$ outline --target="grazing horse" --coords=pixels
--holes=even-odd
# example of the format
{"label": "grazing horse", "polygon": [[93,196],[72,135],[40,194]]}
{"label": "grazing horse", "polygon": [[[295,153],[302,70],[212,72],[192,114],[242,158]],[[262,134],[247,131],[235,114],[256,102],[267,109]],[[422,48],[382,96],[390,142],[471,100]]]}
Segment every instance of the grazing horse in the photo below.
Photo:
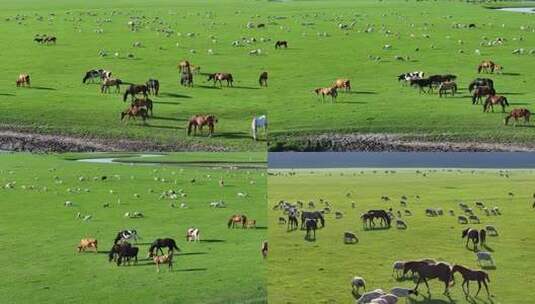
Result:
{"label": "grazing horse", "polygon": [[439,97],[446,96],[447,96],[448,92],[450,90],[453,97],[456,93],[458,88],[457,89],[457,84],[453,81],[449,82],[444,82],[440,84],[439,89]]}
{"label": "grazing horse", "polygon": [[43,39],[43,43],[47,43],[47,44],[51,43],[56,44],[57,38],[54,36],[47,36]]}
{"label": "grazing horse", "polygon": [[125,241],[118,244],[114,244],[110,250],[108,254],[109,260],[109,262],[116,261],[122,249],[120,248],[125,247],[132,247],[131,244]]}
{"label": "grazing horse", "polygon": [[342,89],[347,92],[351,91],[351,87],[350,80],[348,79],[337,79],[333,85],[334,88],[338,89]]}
{"label": "grazing horse", "polygon": [[[316,240],[316,235],[315,235],[317,227],[317,222],[315,219],[307,218],[305,221],[305,227],[306,231],[305,240],[310,240],[308,241]],[[311,234],[312,232],[312,236]]]}
{"label": "grazing horse", "polygon": [[473,244],[473,250],[475,251],[477,250],[477,246],[479,242],[479,231],[476,229],[468,228],[463,230],[461,235],[463,239],[466,238],[466,247],[469,248],[468,244],[470,240]]}
{"label": "grazing horse", "polygon": [[374,217],[372,214],[368,213],[363,213],[360,218],[361,218],[363,225],[363,229],[373,229],[375,226],[374,220],[373,222]]}
{"label": "grazing horse", "polygon": [[120,242],[124,242],[133,240],[136,241],[140,238],[136,230],[123,230],[118,232],[115,239],[114,240],[114,244],[116,244]]}
{"label": "grazing horse", "polygon": [[472,97],[472,103],[475,104],[482,102],[482,97],[496,95],[496,91],[492,88],[487,86],[479,86],[474,89]]}
{"label": "grazing horse", "polygon": [[[414,78],[409,80],[409,85],[412,87],[418,87],[419,89],[419,93],[428,93],[432,92],[432,87],[433,83],[431,79],[427,78]],[[427,92],[425,90],[425,88],[428,88]]]}
{"label": "grazing horse", "polygon": [[[141,117],[143,121],[143,123],[145,123],[149,116],[148,117],[148,112],[146,107],[144,107],[130,106],[122,112],[121,113],[121,121],[123,121],[125,117],[128,117],[128,121],[132,118]],[[128,122],[127,120],[126,123]]]}
{"label": "grazing horse", "polygon": [[246,227],[247,219],[248,218],[244,215],[232,215],[229,220],[228,223],[228,228],[236,228],[238,224],[241,224],[243,229]]}
{"label": "grazing horse", "polygon": [[125,92],[123,96],[123,101],[126,102],[128,95],[131,95],[132,100],[136,99],[135,98],[135,95],[139,93],[142,93],[145,98],[148,98],[148,95],[149,89],[146,84],[145,86],[144,84],[139,85],[131,84]]}
{"label": "grazing horse", "polygon": [[476,88],[480,86],[486,86],[492,88],[494,88],[494,84],[492,79],[486,78],[477,78],[471,82],[468,87],[469,92],[471,92]]}
{"label": "grazing horse", "polygon": [[83,78],[82,83],[89,83],[90,80],[93,84],[94,83],[96,79],[104,80],[107,78],[111,78],[112,74],[112,72],[111,71],[107,71],[103,69],[92,69],[94,70],[87,71],[84,77]]}
{"label": "grazing horse", "polygon": [[325,220],[322,213],[319,211],[313,211],[311,212],[307,211],[303,211],[301,214],[301,229],[304,229],[305,223],[307,219],[315,220],[315,221],[319,220],[320,223],[322,228],[325,227]]}
{"label": "grazing horse", "polygon": [[507,98],[503,96],[497,95],[491,95],[486,98],[483,109],[484,112],[488,112],[489,108],[489,106],[493,113],[494,111],[493,106],[496,105],[500,105],[502,108],[502,112],[505,113],[505,107],[510,105],[509,104]]}
{"label": "grazing horse", "polygon": [[177,67],[179,70],[179,72],[188,71],[192,70],[191,69],[191,65],[190,62],[186,60],[181,60],[177,66]]}
{"label": "grazing horse", "polygon": [[[490,294],[487,283],[487,282],[491,283],[488,274],[484,271],[476,270],[472,270],[468,268],[461,265],[454,265],[452,269],[452,274],[459,272],[463,278],[462,288],[467,298],[469,295],[469,281],[477,281],[478,285],[478,290],[476,294],[476,298],[479,293],[481,289],[482,282],[490,298]],[[465,283],[466,285],[466,291],[465,288]]]}
{"label": "grazing horse", "polygon": [[[118,255],[117,260],[117,266],[120,266],[124,258],[129,264],[132,257],[133,259],[134,257],[134,264],[136,264],[138,260],[138,255],[139,249],[138,247],[124,246],[120,246]],[[123,263],[126,264],[126,263],[127,262]]]}
{"label": "grazing horse", "polygon": [[498,65],[496,65],[493,61],[489,60],[485,60],[481,62],[478,67],[478,73],[481,73],[482,71],[486,73],[494,73],[495,70]]}
{"label": "grazing horse", "polygon": [[181,72],[180,84],[183,86],[187,86],[192,87],[193,85],[193,75],[190,70],[185,70]]}
{"label": "grazing horse", "polygon": [[297,214],[293,213],[290,213],[288,216],[288,221],[287,230],[290,231],[297,229],[299,226],[298,221]]}
{"label": "grazing horse", "polygon": [[267,87],[268,85],[268,72],[265,71],[261,73],[259,77],[259,84],[261,87],[263,86]]}
{"label": "grazing horse", "polygon": [[154,263],[155,263],[157,268],[157,272],[160,272],[160,264],[168,264],[168,267],[169,271],[172,271],[173,261],[173,253],[172,251],[166,255],[158,256],[154,256],[153,259]]}
{"label": "grazing horse", "polygon": [[158,238],[153,242],[152,243],[149,249],[149,252],[148,257],[151,257],[156,256],[159,250],[163,256],[163,252],[162,248],[168,248],[168,253],[173,251],[175,248],[177,251],[181,251],[180,250],[177,246],[175,240],[170,238],[166,238],[162,239]]}
{"label": "grazing horse", "polygon": [[26,86],[30,87],[30,76],[27,74],[20,74],[16,81],[16,86],[18,87],[22,86]]}
{"label": "grazing horse", "polygon": [[447,74],[443,75],[430,75],[428,79],[434,84],[435,84],[439,85],[440,83],[447,82],[455,81],[457,77],[458,76],[450,74]]}
{"label": "grazing horse", "polygon": [[330,87],[326,88],[318,88],[314,89],[314,91],[318,97],[321,93],[322,99],[322,103],[324,100],[326,95],[331,96],[331,102],[335,102],[338,95],[337,88],[335,87]]}
{"label": "grazing horse", "polygon": [[381,223],[382,224],[383,224],[388,228],[390,228],[391,224],[391,219],[387,212],[384,210],[371,210],[367,212],[367,213],[374,218],[376,218],[380,219]]}
{"label": "grazing horse", "polygon": [[147,86],[149,95],[150,94],[155,94],[153,95],[158,96],[159,92],[159,89],[160,85],[158,80],[156,79],[152,79],[152,78],[148,80],[145,85]]}
{"label": "grazing horse", "polygon": [[267,136],[267,130],[268,124],[266,115],[262,115],[260,116],[256,116],[253,118],[251,127],[253,136],[253,140],[257,141],[257,133],[259,128],[262,128],[266,134]]}
{"label": "grazing horse", "polygon": [[428,294],[431,294],[427,280],[434,279],[438,279],[445,284],[444,295],[450,294],[448,288],[453,280],[453,276],[451,266],[445,263],[430,263],[427,261],[412,261],[404,263],[403,272],[403,276],[405,276],[409,270],[417,274],[418,278],[417,283],[414,289],[416,291],[419,285],[423,281],[427,288]]}
{"label": "grazing horse", "polygon": [[531,113],[528,109],[524,108],[514,108],[509,114],[509,115],[504,118],[504,125],[508,125],[509,120],[514,117],[515,123],[515,127],[518,120],[520,118],[524,118],[524,124],[529,123],[529,118],[530,120]]}
{"label": "grazing horse", "polygon": [[222,86],[222,81],[226,81],[227,83],[227,87],[232,86],[233,86],[233,78],[232,74],[228,73],[223,73],[219,72],[217,73],[209,74],[208,77],[207,81],[213,80],[213,86],[217,86],[216,85],[218,81],[220,85],[221,88]]}
{"label": "grazing horse", "polygon": [[275,49],[278,49],[283,47],[286,48],[288,47],[288,42],[283,40],[280,40],[275,43]]}
{"label": "grazing horse", "polygon": [[209,131],[209,136],[213,136],[215,129],[215,125],[218,121],[218,120],[215,115],[196,115],[192,117],[191,117],[188,123],[188,127],[187,134],[188,136],[191,135],[192,128],[195,137],[197,130],[198,127],[202,136],[202,132],[203,126],[208,125]]}
{"label": "grazing horse", "polygon": [[107,78],[103,80],[101,86],[101,93],[105,93],[105,92],[109,93],[110,91],[109,87],[115,86],[115,91],[116,93],[120,92],[120,86],[123,82],[119,79],[111,78]]}
{"label": "grazing horse", "polygon": [[153,104],[152,100],[148,98],[144,99],[140,99],[136,98],[131,104],[131,107],[145,108],[147,111],[147,115],[150,111],[150,116],[153,116]]}

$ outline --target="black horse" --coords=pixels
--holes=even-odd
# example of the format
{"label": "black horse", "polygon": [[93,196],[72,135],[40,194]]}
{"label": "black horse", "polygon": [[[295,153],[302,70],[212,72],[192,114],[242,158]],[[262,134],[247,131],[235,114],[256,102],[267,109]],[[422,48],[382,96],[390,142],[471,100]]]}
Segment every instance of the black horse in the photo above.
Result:
{"label": "black horse", "polygon": [[276,42],[275,45],[275,49],[282,48],[282,47],[287,48],[288,46],[288,42],[286,41],[280,41],[280,40]]}
{"label": "black horse", "polygon": [[114,244],[112,248],[110,250],[108,255],[109,259],[109,262],[113,261],[117,261],[117,259],[123,247],[131,247],[131,244],[127,242],[123,242],[119,244]]}
{"label": "black horse", "polygon": [[490,88],[490,89],[494,89],[494,84],[492,79],[486,78],[477,78],[470,83],[468,88],[471,93],[475,88],[482,86],[486,86]]}
{"label": "black horse", "polygon": [[290,213],[288,216],[288,226],[287,230],[290,231],[298,228],[299,227],[297,215],[294,213]]}
{"label": "black horse", "polygon": [[125,101],[130,94],[133,101],[135,99],[135,95],[139,93],[142,93],[145,98],[148,98],[149,88],[146,86],[148,85],[137,85],[131,84],[125,92],[123,96],[123,101]]}
{"label": "black horse", "polygon": [[301,214],[301,229],[304,229],[305,227],[305,223],[307,219],[318,220],[320,221],[322,229],[324,226],[325,228],[325,220],[322,213],[319,211],[315,211],[311,212],[303,211]]}
{"label": "black horse", "polygon": [[146,83],[146,85],[148,89],[149,94],[153,94],[156,96],[158,96],[159,90],[160,85],[158,80],[156,79],[152,79],[151,77]]}
{"label": "black horse", "polygon": [[[305,239],[306,240],[311,241],[316,239],[315,233],[317,228],[317,221],[314,219],[307,218],[305,221],[306,232]],[[312,238],[311,236],[311,231],[313,236]]]}
{"label": "black horse", "polygon": [[[422,92],[427,93],[431,92],[432,90],[432,85],[433,83],[431,79],[427,78],[422,78],[424,79],[411,79],[409,83],[411,87],[418,87],[420,93]],[[425,90],[425,88],[427,88],[427,92]]]}
{"label": "black horse", "polygon": [[[158,253],[158,249],[163,255],[163,251],[162,248],[168,248],[168,251],[171,252],[175,249],[180,252],[180,250],[177,246],[175,240],[174,240],[170,238],[165,238],[163,239],[156,239],[151,245],[149,249],[149,257],[153,257],[154,255]],[[153,251],[156,249],[156,252]]]}
{"label": "black horse", "polygon": [[444,82],[448,82],[456,80],[457,76],[455,75],[450,74],[446,74],[444,75],[430,75],[428,79],[434,84],[440,84]]}
{"label": "black horse", "polygon": [[127,261],[129,263],[132,258],[134,258],[134,264],[136,264],[138,260],[137,255],[138,257],[139,248],[137,247],[125,246],[121,246],[119,250],[118,256],[117,259],[117,265],[120,266],[123,260],[127,260],[125,261],[125,265]]}
{"label": "black horse", "polygon": [[386,225],[387,229],[391,227],[391,219],[387,212],[384,210],[371,210],[366,214],[368,214],[374,218],[378,218],[381,222],[382,224]]}
{"label": "black horse", "polygon": [[180,84],[183,86],[187,86],[192,87],[193,85],[193,75],[189,70],[185,70],[181,72]]}

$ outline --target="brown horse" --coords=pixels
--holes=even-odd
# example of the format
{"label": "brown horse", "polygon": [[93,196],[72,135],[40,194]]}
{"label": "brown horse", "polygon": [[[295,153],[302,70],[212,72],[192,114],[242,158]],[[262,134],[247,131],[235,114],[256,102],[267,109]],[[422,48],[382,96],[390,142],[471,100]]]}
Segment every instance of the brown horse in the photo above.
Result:
{"label": "brown horse", "polygon": [[351,91],[351,87],[350,80],[348,79],[337,79],[333,85],[334,88],[338,89],[342,89],[346,91],[347,92]]}
{"label": "brown horse", "polygon": [[195,137],[196,133],[198,127],[202,136],[202,132],[203,126],[208,125],[209,129],[209,136],[212,136],[214,132],[215,125],[218,121],[218,119],[214,116],[216,115],[196,115],[192,117],[191,117],[188,123],[188,126],[187,135],[191,135],[192,127],[194,130],[194,135]]}
{"label": "brown horse", "polygon": [[442,82],[439,87],[439,97],[446,96],[447,96],[448,92],[449,91],[450,91],[452,96],[454,96],[456,93],[458,88],[456,82],[452,81],[448,81],[446,82]]}
{"label": "brown horse", "polygon": [[127,123],[131,118],[135,119],[137,117],[141,117],[143,121],[144,125],[146,122],[147,117],[148,119],[148,113],[146,108],[144,107],[131,106],[124,110],[121,114],[121,121],[123,121],[125,117],[128,117],[128,120],[124,122]]}
{"label": "brown horse", "polygon": [[145,98],[148,98],[148,95],[149,89],[146,84],[138,85],[133,84],[128,87],[123,96],[123,101],[125,102],[128,96],[130,94],[133,101],[135,99],[135,95],[139,93],[142,93]]}
{"label": "brown horse", "polygon": [[320,93],[322,97],[322,101],[324,101],[326,95],[331,96],[331,102],[335,102],[338,94],[337,89],[336,87],[330,87],[326,88],[318,88],[314,89],[314,91],[319,97]]}
{"label": "brown horse", "polygon": [[228,228],[236,228],[240,223],[242,226],[242,228],[246,228],[247,218],[245,215],[232,215],[228,222]]}
{"label": "brown horse", "polygon": [[131,104],[131,107],[137,107],[139,108],[144,107],[147,111],[147,115],[150,111],[150,116],[153,116],[153,104],[152,100],[148,98],[144,99],[140,99],[136,98]]}
{"label": "brown horse", "polygon": [[419,285],[423,281],[426,285],[428,294],[430,294],[429,286],[427,280],[434,279],[438,279],[445,284],[445,288],[444,293],[445,295],[449,294],[449,290],[450,284],[453,280],[451,266],[447,264],[442,262],[436,263],[430,263],[427,261],[412,261],[410,262],[406,262],[404,265],[403,275],[405,276],[408,271],[411,270],[418,275],[418,280],[416,285],[414,289],[416,291]]}
{"label": "brown horse", "polygon": [[27,74],[20,74],[17,80],[16,81],[16,85],[17,87],[24,86],[30,86],[30,76]]}
{"label": "brown horse", "polygon": [[283,40],[280,40],[275,43],[275,49],[282,48],[282,47],[287,48],[288,46],[288,42]]}
{"label": "brown horse", "polygon": [[219,82],[220,86],[221,88],[222,86],[222,81],[226,81],[227,83],[227,87],[232,86],[233,86],[233,78],[232,74],[228,73],[223,73],[217,72],[219,73],[209,74],[208,77],[207,81],[213,80],[213,85],[216,86],[216,83]]}
{"label": "brown horse", "polygon": [[524,108],[514,108],[509,114],[509,115],[504,118],[504,125],[508,125],[509,120],[514,117],[515,123],[515,127],[518,120],[520,118],[524,118],[524,123],[529,123],[529,118],[530,120],[531,113],[528,109]]}
{"label": "brown horse", "polygon": [[120,84],[122,84],[122,82],[120,79],[110,78],[106,78],[102,81],[101,88],[101,93],[105,93],[105,92],[109,93],[110,91],[110,87],[114,86],[115,87],[115,91],[116,93],[120,92]]}
{"label": "brown horse", "polygon": [[177,67],[179,70],[179,72],[188,71],[192,70],[191,69],[191,65],[190,62],[186,60],[181,60],[177,66]]}
{"label": "brown horse", "polygon": [[[478,285],[478,290],[476,294],[476,298],[479,293],[481,289],[482,282],[490,298],[490,293],[488,287],[487,282],[491,283],[489,277],[486,272],[478,270],[472,270],[461,265],[454,265],[452,269],[452,274],[459,272],[463,278],[462,288],[467,298],[469,295],[469,281],[477,281]],[[466,291],[465,288],[465,283],[466,285]]]}
{"label": "brown horse", "polygon": [[505,113],[505,107],[510,105],[509,104],[507,98],[503,96],[497,95],[491,95],[493,96],[488,96],[484,104],[483,110],[484,112],[488,112],[489,108],[489,106],[493,113],[494,111],[493,106],[496,105],[500,105],[502,108],[502,112]]}
{"label": "brown horse", "polygon": [[476,104],[482,101],[482,97],[496,95],[496,91],[492,88],[488,86],[479,86],[475,88],[473,92],[472,101],[473,104]]}
{"label": "brown horse", "polygon": [[501,70],[501,66],[498,65],[493,62],[494,61],[489,60],[485,60],[481,62],[478,67],[478,73],[484,72],[489,73],[494,73],[494,72],[497,68],[497,66],[499,70]]}
{"label": "brown horse", "polygon": [[265,71],[261,73],[259,77],[259,84],[261,87],[263,86],[267,87],[268,85],[268,73]]}

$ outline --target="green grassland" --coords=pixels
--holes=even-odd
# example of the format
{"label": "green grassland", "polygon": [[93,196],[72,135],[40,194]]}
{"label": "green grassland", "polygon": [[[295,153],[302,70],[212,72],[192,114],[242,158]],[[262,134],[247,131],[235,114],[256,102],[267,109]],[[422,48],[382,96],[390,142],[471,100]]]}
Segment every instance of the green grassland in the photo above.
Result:
{"label": "green grassland", "polygon": [[[269,237],[272,249],[268,268],[268,291],[270,303],[350,303],[352,298],[350,281],[355,276],[365,277],[369,291],[378,288],[388,290],[396,286],[412,288],[415,284],[411,280],[397,282],[392,276],[392,265],[393,261],[430,258],[464,265],[478,269],[474,253],[464,247],[460,231],[469,226],[478,228],[493,224],[499,231],[499,236],[488,238],[487,243],[496,264],[496,269],[487,270],[490,276],[490,289],[493,296],[490,300],[483,291],[478,298],[466,300],[461,290],[462,278],[457,273],[456,283],[452,289],[451,301],[442,294],[444,285],[436,280],[430,282],[432,297],[413,296],[410,303],[520,303],[528,298],[535,276],[533,260],[529,258],[535,247],[533,222],[535,213],[531,207],[535,175],[533,171],[510,170],[507,177],[496,170],[421,170],[419,175],[415,169],[394,169],[395,173],[385,173],[385,169],[344,170],[327,169],[323,170],[298,170],[296,175],[289,176],[287,171],[273,171],[274,175],[268,177],[269,197]],[[278,225],[278,219],[282,212],[271,208],[281,200],[307,202],[311,200],[316,201],[316,208],[324,208],[319,202],[320,197],[332,203],[332,213],[326,215],[326,227],[317,231],[317,240],[311,243],[304,240],[305,231],[286,232],[286,225]],[[408,226],[407,230],[388,229],[363,231],[360,214],[374,208],[401,210],[400,199],[403,194],[408,197],[407,209],[411,210],[413,215],[402,217]],[[483,201],[487,207],[500,207],[502,216],[485,216],[482,211],[474,207],[475,212],[481,219],[481,224],[462,225],[457,223],[457,215],[461,214],[458,204],[461,200],[472,206],[476,200]],[[344,231],[353,231],[361,240],[357,245],[345,245],[342,240]],[[443,216],[429,218],[424,212],[426,208],[442,208],[445,212]],[[341,219],[335,219],[333,211],[341,211],[345,216]],[[423,284],[418,290],[426,296],[426,288]],[[392,198],[387,203],[380,199],[383,195]],[[454,210],[456,216],[449,216],[450,209]],[[471,283],[473,294],[477,284]],[[351,205],[352,201],[357,204],[354,210]]]}
{"label": "green grassland", "polygon": [[[350,1],[344,0],[322,1],[167,1],[56,1],[52,3],[27,0],[14,2],[1,1],[0,35],[10,40],[0,46],[0,54],[4,64],[0,76],[2,116],[0,121],[4,127],[49,133],[112,139],[123,138],[175,144],[187,149],[263,150],[266,142],[254,142],[249,138],[250,120],[253,115],[269,113],[272,148],[282,149],[294,139],[326,133],[394,134],[410,139],[528,143],[535,138],[532,128],[503,127],[501,112],[482,114],[482,107],[471,105],[466,87],[477,75],[476,67],[481,60],[491,59],[505,67],[503,75],[493,75],[498,93],[508,97],[512,107],[531,107],[533,95],[528,85],[535,80],[532,74],[533,16],[489,9],[483,5],[454,1]],[[84,71],[99,67],[106,68],[125,81],[140,83],[153,76],[162,82],[162,95],[155,98],[155,118],[146,126],[136,123],[125,126],[119,122],[118,113],[126,107],[117,94],[100,94],[96,85],[80,85]],[[399,73],[422,70],[429,74],[456,73],[461,90],[455,98],[426,95],[398,84],[396,78]],[[211,89],[204,76],[196,76],[194,88],[179,87],[176,65],[183,58],[202,67],[203,72],[228,71],[237,80],[235,89]],[[214,113],[221,119],[214,138],[186,138],[184,129],[187,118],[196,113]],[[313,88],[328,86],[337,78],[351,78],[354,92],[341,93],[336,104],[322,103],[312,92]],[[15,89],[14,80],[20,72],[31,73],[34,89]],[[58,38],[57,46],[41,46],[31,40],[38,33],[55,34]],[[269,88],[260,90],[257,83],[258,74],[264,70],[270,73]],[[131,17],[145,17],[140,31],[130,32],[127,23]],[[274,40],[288,40],[289,49],[274,50]],[[502,46],[480,46],[499,37],[507,39]],[[232,41],[255,38],[256,42],[233,48]],[[265,28],[247,29],[247,22],[267,24]],[[476,29],[456,28],[452,25],[475,23]],[[248,51],[261,48],[262,55],[251,56]],[[512,50],[525,48],[524,55],[513,55]],[[98,56],[98,50],[106,50],[109,56],[102,58]],[[133,42],[141,41],[143,48],[133,48]],[[351,25],[346,31],[339,28],[339,24]],[[395,55],[410,59],[405,61],[395,60]],[[135,59],[126,59],[128,53],[134,54]],[[171,29],[169,36],[160,31]]]}
{"label": "green grassland", "polygon": [[[266,303],[265,263],[260,253],[261,242],[266,239],[266,182],[265,169],[238,169],[244,156],[220,153],[219,159],[237,163],[238,167],[233,169],[214,163],[209,167],[184,167],[179,164],[139,165],[82,163],[67,159],[70,155],[35,155],[19,153],[0,155],[0,205],[3,215],[0,227],[3,273],[0,283],[1,303],[140,303]],[[106,253],[111,246],[116,233],[123,229],[136,229],[142,238],[139,242],[140,260],[137,266],[118,266],[108,262]],[[175,259],[174,271],[170,272],[164,267],[159,274],[151,262],[145,259],[150,242],[159,237],[173,237],[182,251]],[[229,217],[236,212],[257,220],[257,229],[228,229],[226,225]],[[76,247],[80,238],[93,237],[99,241],[99,253],[76,253]],[[184,237],[186,229],[193,226],[200,229],[202,242],[198,243],[186,243]],[[182,190],[187,196],[173,200],[168,198],[160,199],[160,193],[170,190]],[[190,154],[171,154],[167,158],[202,161],[202,156]],[[216,200],[225,200],[226,208],[210,208],[209,203]],[[136,219],[125,217],[125,212],[142,212],[145,217]],[[78,211],[83,215],[92,215],[92,219],[86,222],[76,218]],[[248,193],[248,198],[238,197],[238,192]],[[262,160],[262,155],[251,155],[253,159]],[[63,206],[66,201],[72,201],[72,207]],[[220,188],[219,179],[224,179],[225,186]],[[188,208],[179,208],[180,203],[186,203]]]}

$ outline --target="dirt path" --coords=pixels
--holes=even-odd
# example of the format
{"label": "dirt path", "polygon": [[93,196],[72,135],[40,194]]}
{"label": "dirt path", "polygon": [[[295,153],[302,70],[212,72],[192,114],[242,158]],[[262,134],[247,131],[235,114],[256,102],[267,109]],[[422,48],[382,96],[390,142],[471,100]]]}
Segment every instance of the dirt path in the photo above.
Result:
{"label": "dirt path", "polygon": [[[347,151],[374,152],[535,152],[535,143],[531,144],[484,143],[476,142],[458,142],[423,140],[404,139],[404,135],[376,134],[335,134],[310,135],[300,136],[296,138],[288,137],[282,137],[276,138],[276,143],[270,144],[270,151]],[[286,145],[285,141],[291,143]]]}
{"label": "dirt path", "polygon": [[189,151],[226,151],[225,147],[211,146],[207,146],[199,144],[187,143],[160,144],[156,143],[136,140],[126,140],[100,139],[59,135],[42,134],[23,131],[0,129],[0,150],[35,152],[143,152],[152,151],[156,152]]}

